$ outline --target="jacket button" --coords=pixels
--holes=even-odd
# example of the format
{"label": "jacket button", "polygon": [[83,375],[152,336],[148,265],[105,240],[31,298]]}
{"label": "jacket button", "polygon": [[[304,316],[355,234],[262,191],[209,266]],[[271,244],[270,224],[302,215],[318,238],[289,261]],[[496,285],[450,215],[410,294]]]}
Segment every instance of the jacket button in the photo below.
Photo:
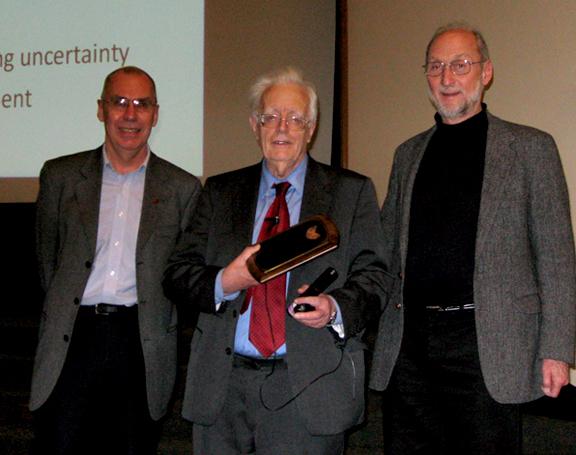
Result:
{"label": "jacket button", "polygon": [[404,276],[403,272],[399,272],[398,274],[398,278],[401,279],[405,278],[404,277]]}
{"label": "jacket button", "polygon": [[400,309],[402,308],[402,304],[400,303],[398,303],[395,305],[396,309]]}
{"label": "jacket button", "polygon": [[63,338],[64,341],[67,342],[69,341],[69,337],[68,335],[64,335]]}
{"label": "jacket button", "polygon": [[237,318],[237,310],[233,310],[232,315],[233,318]]}
{"label": "jacket button", "polygon": [[75,299],[74,297],[74,301],[73,301],[75,305],[78,305],[80,303],[80,299],[76,297]]}
{"label": "jacket button", "polygon": [[91,268],[92,264],[92,262],[90,261],[86,261],[85,263],[85,267],[89,269]]}
{"label": "jacket button", "polygon": [[225,350],[226,355],[231,355],[232,351],[230,347],[227,347]]}

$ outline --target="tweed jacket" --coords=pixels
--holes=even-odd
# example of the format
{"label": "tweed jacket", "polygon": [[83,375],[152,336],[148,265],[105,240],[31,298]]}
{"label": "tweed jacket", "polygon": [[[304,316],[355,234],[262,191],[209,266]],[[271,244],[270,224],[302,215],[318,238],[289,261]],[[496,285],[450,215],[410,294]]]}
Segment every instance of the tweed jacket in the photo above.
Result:
{"label": "tweed jacket", "polygon": [[[573,238],[567,188],[558,152],[552,137],[546,133],[529,127],[507,122],[489,114],[484,173],[477,232],[473,281],[476,325],[481,368],[488,391],[495,400],[502,403],[525,402],[541,396],[541,360],[548,358],[574,363],[576,320],[576,280]],[[384,232],[385,262],[397,277],[390,300],[381,317],[370,384],[373,389],[382,390],[386,388],[399,352],[403,331],[403,313],[402,280],[407,251],[410,206],[413,184],[421,158],[434,131],[435,127],[403,143],[396,151],[387,197],[381,211]]]}
{"label": "tweed jacket", "polygon": [[[81,299],[90,274],[96,251],[103,160],[101,148],[54,159],[45,163],[40,175],[40,191],[37,203],[37,252],[42,286],[46,294],[40,323],[39,340],[34,365],[30,406],[32,410],[39,408],[49,397],[57,381],[65,361]],[[176,372],[176,338],[177,316],[175,306],[164,296],[161,283],[165,264],[181,233],[188,227],[201,185],[195,177],[151,153],[148,161],[136,251],[138,310],[140,334],[145,363],[148,402],[151,417],[156,420],[165,414],[174,384]]]}

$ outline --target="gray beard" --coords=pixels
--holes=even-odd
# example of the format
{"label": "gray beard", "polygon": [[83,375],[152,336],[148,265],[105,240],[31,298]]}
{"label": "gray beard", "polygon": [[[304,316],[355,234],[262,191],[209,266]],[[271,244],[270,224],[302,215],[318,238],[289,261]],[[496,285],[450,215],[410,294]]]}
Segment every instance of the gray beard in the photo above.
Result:
{"label": "gray beard", "polygon": [[475,93],[470,97],[465,99],[465,101],[458,106],[450,109],[444,107],[433,95],[429,87],[428,89],[428,95],[429,99],[442,119],[453,120],[466,116],[470,111],[482,98],[484,88],[480,80],[478,80],[478,84]]}

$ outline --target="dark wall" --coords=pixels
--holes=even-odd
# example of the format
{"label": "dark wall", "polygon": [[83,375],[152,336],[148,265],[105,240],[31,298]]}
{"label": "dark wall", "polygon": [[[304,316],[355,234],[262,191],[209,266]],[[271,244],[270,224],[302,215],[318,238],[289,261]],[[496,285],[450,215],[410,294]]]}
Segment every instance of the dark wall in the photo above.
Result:
{"label": "dark wall", "polygon": [[0,317],[30,314],[35,315],[39,313],[41,306],[42,292],[40,286],[36,263],[34,227],[35,209],[35,203],[0,203],[0,240],[1,244],[0,265],[0,280],[3,297],[0,301]]}

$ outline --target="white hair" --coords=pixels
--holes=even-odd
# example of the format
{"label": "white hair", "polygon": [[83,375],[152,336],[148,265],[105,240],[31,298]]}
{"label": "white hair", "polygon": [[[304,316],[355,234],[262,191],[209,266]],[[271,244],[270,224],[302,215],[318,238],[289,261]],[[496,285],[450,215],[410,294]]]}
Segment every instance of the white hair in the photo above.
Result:
{"label": "white hair", "polygon": [[250,106],[252,114],[260,112],[262,105],[262,99],[266,91],[275,85],[286,84],[295,84],[301,86],[306,92],[308,96],[308,118],[311,122],[316,123],[318,112],[318,97],[314,85],[310,82],[304,79],[302,73],[299,69],[290,66],[285,68],[279,69],[263,75],[258,78],[251,87],[249,92]]}

